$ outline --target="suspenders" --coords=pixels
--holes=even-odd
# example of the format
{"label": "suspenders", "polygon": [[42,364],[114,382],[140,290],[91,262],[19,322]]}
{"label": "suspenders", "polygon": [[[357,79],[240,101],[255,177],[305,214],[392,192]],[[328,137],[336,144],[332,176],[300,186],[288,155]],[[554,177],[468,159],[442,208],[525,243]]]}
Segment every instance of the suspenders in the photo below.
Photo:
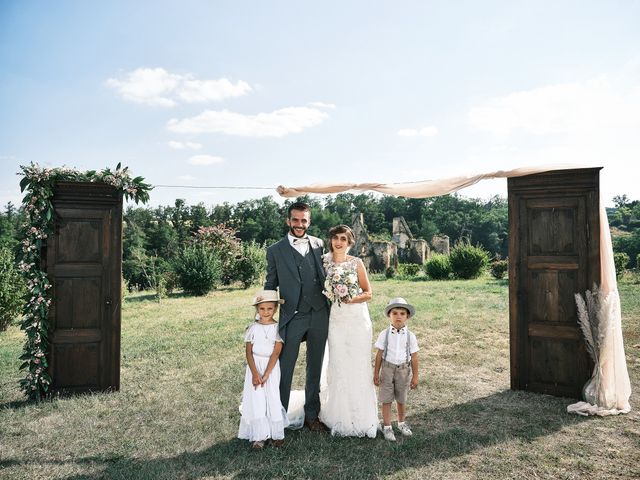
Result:
{"label": "suspenders", "polygon": [[[407,329],[406,332],[406,352],[407,364],[409,364],[411,359],[410,348],[410,337],[408,327],[404,327]],[[388,342],[389,336],[389,332],[392,327],[388,327],[386,330],[383,355],[383,360],[386,361]]]}

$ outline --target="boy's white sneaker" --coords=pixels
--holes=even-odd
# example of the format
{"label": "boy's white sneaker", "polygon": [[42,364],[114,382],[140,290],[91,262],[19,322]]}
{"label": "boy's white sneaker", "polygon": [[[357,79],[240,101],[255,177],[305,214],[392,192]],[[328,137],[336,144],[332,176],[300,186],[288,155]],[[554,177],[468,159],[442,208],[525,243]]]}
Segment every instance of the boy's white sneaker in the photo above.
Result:
{"label": "boy's white sneaker", "polygon": [[409,426],[404,422],[398,422],[397,426],[400,432],[403,436],[411,436],[412,432]]}
{"label": "boy's white sneaker", "polygon": [[385,440],[392,441],[396,441],[396,438],[393,431],[392,427],[384,427],[383,429],[383,433]]}

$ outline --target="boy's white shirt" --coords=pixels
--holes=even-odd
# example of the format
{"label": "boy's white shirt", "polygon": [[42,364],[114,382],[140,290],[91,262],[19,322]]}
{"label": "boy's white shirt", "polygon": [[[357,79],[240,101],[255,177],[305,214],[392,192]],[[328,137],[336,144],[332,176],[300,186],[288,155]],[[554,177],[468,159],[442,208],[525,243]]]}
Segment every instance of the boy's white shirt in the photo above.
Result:
{"label": "boy's white shirt", "polygon": [[407,362],[406,353],[406,333],[409,332],[409,347],[410,355],[420,350],[419,349],[416,336],[405,326],[401,329],[399,333],[391,333],[391,329],[396,328],[391,325],[380,333],[374,346],[380,350],[384,351],[385,345],[385,338],[388,330],[389,334],[387,349],[386,361],[396,365],[400,365]]}

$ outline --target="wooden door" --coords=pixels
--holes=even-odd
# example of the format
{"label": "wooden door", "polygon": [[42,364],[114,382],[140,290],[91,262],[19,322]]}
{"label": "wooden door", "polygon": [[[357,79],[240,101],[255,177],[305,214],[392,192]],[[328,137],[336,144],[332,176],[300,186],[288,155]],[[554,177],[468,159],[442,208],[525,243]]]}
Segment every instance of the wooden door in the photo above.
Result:
{"label": "wooden door", "polygon": [[51,328],[49,365],[53,391],[66,391],[70,392],[114,390],[119,389],[120,355],[120,332],[122,196],[116,189],[105,184],[65,182],[56,186],[54,197],[55,230],[47,245],[47,271],[53,286],[53,298],[49,317]]}
{"label": "wooden door", "polygon": [[508,180],[509,212],[509,283],[510,305],[511,388],[577,398],[581,397],[582,388],[591,375],[592,366],[579,328],[574,293],[583,293],[600,280],[599,235],[599,168],[548,172]]}

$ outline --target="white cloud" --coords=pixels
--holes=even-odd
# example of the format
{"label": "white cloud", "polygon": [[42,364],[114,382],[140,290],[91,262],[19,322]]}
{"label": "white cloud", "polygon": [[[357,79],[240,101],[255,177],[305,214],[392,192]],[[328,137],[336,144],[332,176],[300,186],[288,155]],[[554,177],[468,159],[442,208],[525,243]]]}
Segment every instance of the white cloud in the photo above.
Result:
{"label": "white cloud", "polygon": [[251,85],[243,81],[239,81],[235,84],[223,77],[217,80],[198,80],[192,74],[180,75],[171,73],[162,68],[139,68],[128,73],[122,78],[109,78],[105,84],[116,91],[120,96],[126,100],[147,105],[171,107],[176,105],[178,100],[190,103],[198,103],[223,100],[229,98],[241,96],[252,91]]}
{"label": "white cloud", "polygon": [[223,157],[201,154],[203,155],[197,155],[193,156],[188,159],[188,163],[192,165],[199,166],[205,166],[224,162]]}
{"label": "white cloud", "polygon": [[178,180],[187,181],[195,180],[196,178],[196,177],[189,175],[181,175],[177,177]]}
{"label": "white cloud", "polygon": [[268,113],[259,113],[255,115],[246,115],[226,110],[220,111],[206,111],[194,117],[182,119],[171,119],[166,127],[171,131],[177,133],[223,133],[229,135],[233,135],[253,137],[281,137],[293,133],[298,133],[307,128],[315,126],[321,123],[327,118],[328,114],[315,108],[303,107],[288,107]]}
{"label": "white cloud", "polygon": [[415,136],[434,137],[438,135],[439,131],[437,127],[433,126],[429,126],[418,129],[401,129],[396,133],[400,136],[404,136],[411,137]]}
{"label": "white cloud", "polygon": [[416,129],[402,129],[397,132],[397,134],[400,136],[417,136],[418,132]]}
{"label": "white cloud", "polygon": [[125,79],[109,78],[106,82],[107,86],[114,89],[126,100],[138,103],[156,106],[173,106],[177,103],[168,96],[178,87],[180,80],[180,76],[171,74],[162,68],[140,68],[127,74]]}
{"label": "white cloud", "polygon": [[187,102],[192,103],[212,101],[220,101],[227,98],[238,97],[250,92],[252,90],[249,84],[243,81],[239,81],[234,85],[228,79],[224,78],[217,80],[208,80],[202,81],[194,79],[190,77],[185,77],[177,93],[180,98]]}
{"label": "white cloud", "polygon": [[188,149],[195,150],[202,148],[202,144],[194,142],[169,141],[168,144],[169,147],[178,150]]}
{"label": "white cloud", "polygon": [[309,106],[320,108],[333,109],[337,108],[336,107],[336,105],[332,103],[314,102],[309,103]]}
{"label": "white cloud", "polygon": [[563,134],[574,134],[578,132],[591,132],[596,133],[609,130],[613,127],[630,126],[640,127],[640,97],[638,90],[640,83],[628,89],[619,84],[613,79],[603,76],[581,83],[567,83],[541,87],[526,91],[517,92],[487,100],[483,105],[471,108],[468,115],[469,122],[473,128],[504,136],[519,131],[534,135]]}
{"label": "white cloud", "polygon": [[618,72],[576,82],[544,86],[488,99],[468,111],[467,119],[473,130],[490,133],[483,140],[483,146],[475,149],[468,163],[476,165],[488,164],[512,169],[517,166],[560,163],[604,167],[599,181],[602,199],[607,203],[614,195],[626,193],[632,196],[638,191],[637,179],[640,175],[638,160],[640,145],[640,64],[630,63]]}

